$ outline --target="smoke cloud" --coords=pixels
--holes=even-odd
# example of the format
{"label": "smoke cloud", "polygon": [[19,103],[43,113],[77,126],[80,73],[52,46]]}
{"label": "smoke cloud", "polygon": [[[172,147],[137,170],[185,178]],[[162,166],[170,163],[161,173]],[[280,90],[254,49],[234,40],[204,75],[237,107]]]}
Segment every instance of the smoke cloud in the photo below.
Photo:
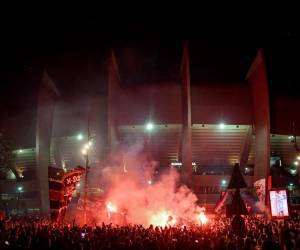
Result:
{"label": "smoke cloud", "polygon": [[[159,164],[151,158],[151,156],[145,151],[143,141],[139,141],[129,146],[121,146],[111,155],[110,164],[100,170],[101,182],[104,186],[107,215],[98,219],[101,221],[122,224],[126,220],[127,223],[136,224],[141,224],[145,226],[152,224],[156,226],[174,225],[176,223],[182,224],[193,223],[199,223],[199,215],[203,215],[204,208],[197,205],[197,197],[186,185],[180,185],[178,172],[174,169],[168,169],[158,175],[157,171]],[[94,176],[100,173],[92,173]]]}

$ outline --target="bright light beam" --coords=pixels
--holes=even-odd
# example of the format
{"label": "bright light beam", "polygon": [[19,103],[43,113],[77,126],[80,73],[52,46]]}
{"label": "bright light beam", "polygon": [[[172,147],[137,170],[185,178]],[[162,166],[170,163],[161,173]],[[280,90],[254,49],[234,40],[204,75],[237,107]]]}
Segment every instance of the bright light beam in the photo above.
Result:
{"label": "bright light beam", "polygon": [[106,206],[109,213],[110,211],[110,213],[113,212],[117,212],[117,206],[111,202],[109,201]]}
{"label": "bright light beam", "polygon": [[198,217],[198,218],[202,225],[206,224],[208,221],[208,219],[204,213],[205,212],[201,212]]}
{"label": "bright light beam", "polygon": [[225,124],[224,123],[220,123],[219,126],[220,129],[224,129],[225,128]]}
{"label": "bright light beam", "polygon": [[146,129],[149,131],[153,130],[154,126],[153,123],[149,122],[148,124],[147,122]]}

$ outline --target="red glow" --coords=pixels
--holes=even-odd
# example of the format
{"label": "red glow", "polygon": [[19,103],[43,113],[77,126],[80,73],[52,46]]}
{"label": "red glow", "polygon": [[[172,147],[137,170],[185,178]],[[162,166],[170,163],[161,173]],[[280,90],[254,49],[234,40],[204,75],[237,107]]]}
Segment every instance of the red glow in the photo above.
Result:
{"label": "red glow", "polygon": [[203,210],[202,213],[201,211],[198,217],[199,222],[200,221],[202,225],[206,224],[208,221],[208,219],[204,212]]}
{"label": "red glow", "polygon": [[[106,183],[105,190],[105,207],[101,206],[91,208],[89,216],[98,223],[107,222],[118,225],[135,224],[140,224],[147,227],[151,224],[154,226],[175,226],[199,224],[199,214],[205,210],[197,205],[198,201],[197,197],[186,185],[178,185],[180,178],[179,173],[173,169],[160,175],[158,179],[154,174],[157,167],[157,162],[148,159],[148,154],[143,154],[143,142],[137,142],[137,143],[114,154],[112,162],[120,162],[119,165],[109,166],[99,169],[94,169],[94,175],[103,176],[101,182]],[[208,221],[202,219],[202,225]],[[98,174],[96,171],[102,171]],[[123,174],[126,170],[126,175]]]}
{"label": "red glow", "polygon": [[117,212],[117,210],[118,210],[116,205],[109,201],[106,206],[108,211],[108,212],[113,213]]}
{"label": "red glow", "polygon": [[169,226],[174,226],[176,223],[176,219],[172,213],[165,211],[161,211],[157,213],[154,213],[150,218],[149,224],[152,224],[154,226],[162,226],[160,227]]}

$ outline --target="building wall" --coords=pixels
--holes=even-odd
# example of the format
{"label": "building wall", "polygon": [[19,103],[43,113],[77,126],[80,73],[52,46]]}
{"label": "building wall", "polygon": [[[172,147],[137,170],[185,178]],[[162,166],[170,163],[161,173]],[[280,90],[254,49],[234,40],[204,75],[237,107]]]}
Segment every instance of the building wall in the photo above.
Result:
{"label": "building wall", "polygon": [[[118,125],[143,124],[150,120],[158,124],[172,124],[181,123],[181,91],[180,84],[173,82],[171,83],[151,84],[145,85],[123,86],[120,95],[120,104],[118,112]],[[250,89],[247,83],[226,84],[222,85],[214,83],[200,83],[191,87],[192,107],[192,123],[204,123],[215,124],[221,121],[230,124],[253,124],[253,119],[252,103]]]}
{"label": "building wall", "polygon": [[216,124],[223,122],[227,124],[232,124],[249,125],[253,124],[252,98],[250,92],[250,86],[245,82],[243,83],[229,84],[205,83],[197,85],[192,85],[191,91],[192,103],[192,123],[197,123]]}

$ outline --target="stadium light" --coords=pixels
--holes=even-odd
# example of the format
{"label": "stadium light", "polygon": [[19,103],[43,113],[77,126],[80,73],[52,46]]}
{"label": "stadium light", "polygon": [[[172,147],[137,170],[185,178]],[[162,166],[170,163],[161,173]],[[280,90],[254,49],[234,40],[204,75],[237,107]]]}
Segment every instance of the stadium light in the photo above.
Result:
{"label": "stadium light", "polygon": [[78,134],[77,137],[78,140],[82,140],[83,139],[83,135],[82,134]]}
{"label": "stadium light", "polygon": [[226,185],[227,181],[226,180],[222,180],[221,183],[223,186]]}
{"label": "stadium light", "polygon": [[219,126],[220,129],[224,129],[225,128],[225,124],[224,123],[220,123]]}
{"label": "stadium light", "polygon": [[292,169],[290,170],[291,174],[295,175],[297,172],[297,170],[296,169]]}
{"label": "stadium light", "polygon": [[154,126],[153,123],[149,122],[148,124],[147,122],[146,129],[149,131],[153,130]]}

